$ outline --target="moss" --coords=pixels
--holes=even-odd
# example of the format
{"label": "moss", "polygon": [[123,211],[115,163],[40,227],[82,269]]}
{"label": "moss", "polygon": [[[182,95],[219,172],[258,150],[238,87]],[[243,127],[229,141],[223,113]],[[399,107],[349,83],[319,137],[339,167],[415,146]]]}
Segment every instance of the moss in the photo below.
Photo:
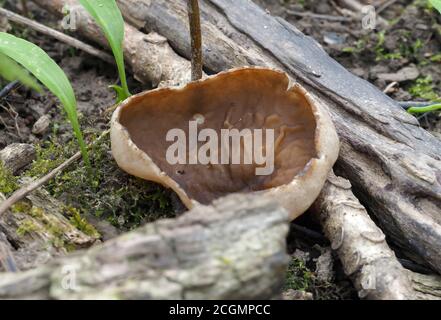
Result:
{"label": "moss", "polygon": [[427,76],[425,77],[421,77],[416,80],[414,84],[409,88],[409,92],[411,93],[413,97],[418,98],[420,98],[428,101],[432,101],[436,102],[441,100],[440,96],[436,93],[435,94],[433,82],[431,76]]}
{"label": "moss", "polygon": [[431,57],[430,60],[432,62],[438,63],[441,62],[441,53],[437,54],[436,54]]}
{"label": "moss", "polygon": [[30,219],[26,219],[21,222],[20,225],[16,231],[17,235],[22,236],[20,237],[24,236],[29,233],[35,232],[41,230],[39,226],[32,220]]}
{"label": "moss", "polygon": [[[126,229],[132,229],[144,222],[149,222],[164,217],[173,217],[169,191],[158,185],[128,175],[118,168],[110,153],[110,139],[106,137],[94,145],[90,152],[93,174],[89,172],[82,162],[76,163],[48,183],[45,188],[53,196],[62,200],[68,207],[81,208],[81,212],[88,212],[109,221],[114,225]],[[77,147],[75,141],[63,145],[55,136],[50,141],[37,148],[37,158],[25,175],[33,177],[40,176],[52,170],[77,151]],[[74,215],[71,222],[88,229],[81,221],[81,215]],[[89,133],[87,135],[89,141],[97,140],[99,133]],[[53,130],[58,130],[56,125]]]}
{"label": "moss", "polygon": [[50,235],[50,242],[54,247],[59,248],[63,248],[67,250],[67,251],[71,251],[75,247],[72,243],[67,243],[64,238],[65,230],[60,226],[56,224],[51,220],[43,209],[38,207],[32,206],[32,204],[26,201],[20,201],[12,207],[12,212],[16,214],[23,214],[29,217],[24,219],[20,224],[16,231],[18,236],[24,236],[29,233],[34,232],[45,232]]}
{"label": "moss", "polygon": [[[68,207],[81,208],[81,212],[88,212],[109,221],[116,226],[128,230],[136,227],[145,222],[150,222],[165,217],[173,217],[171,201],[171,192],[160,186],[128,175],[118,168],[110,153],[110,140],[108,136],[93,145],[89,153],[93,170],[92,175],[82,162],[75,163],[45,185],[45,189],[54,197],[62,200]],[[28,171],[23,174],[29,177],[40,177],[54,169],[78,151],[76,140],[72,138],[67,144],[58,139],[60,124],[54,124],[52,136],[50,140],[37,147],[37,157]],[[84,117],[82,121],[83,126],[91,129],[84,131],[87,141],[95,141],[100,135],[101,131],[93,129],[91,125],[83,122],[91,120]],[[76,215],[71,222],[81,225],[80,216]]]}
{"label": "moss", "polygon": [[66,207],[67,212],[70,217],[70,223],[85,234],[92,237],[96,238],[100,238],[101,236],[94,226],[91,225],[86,219],[82,217],[79,210],[75,208],[71,207]]}
{"label": "moss", "polygon": [[388,52],[386,48],[384,46],[386,39],[386,31],[382,31],[377,34],[377,43],[375,47],[376,61],[390,60],[401,59],[403,56],[398,52]]}
{"label": "moss", "polygon": [[367,42],[366,38],[365,38],[357,40],[354,44],[354,46],[346,47],[342,49],[342,52],[352,54],[358,54],[362,52],[366,47],[367,46]]}
{"label": "moss", "polygon": [[32,206],[29,202],[25,201],[21,201],[13,205],[11,209],[13,213],[28,213],[32,210]]}
{"label": "moss", "polygon": [[3,163],[0,160],[0,192],[6,195],[8,195],[12,193],[17,190],[19,186],[17,177],[14,176],[11,172],[11,171],[4,167]]}
{"label": "moss", "polygon": [[292,258],[287,271],[284,290],[293,289],[293,290],[309,292],[313,294],[315,300],[332,300],[355,299],[357,298],[357,294],[352,285],[349,281],[333,280],[332,282],[328,282],[318,279],[316,275],[311,269],[316,267],[314,265],[308,266],[301,260],[297,258]]}
{"label": "moss", "polygon": [[290,263],[288,267],[286,281],[285,286],[285,290],[290,289],[302,291],[307,291],[313,283],[313,279],[314,275],[306,266],[302,260],[295,258],[293,258]]}
{"label": "moss", "polygon": [[24,175],[30,177],[40,177],[48,173],[60,165],[66,160],[68,159],[69,155],[73,155],[76,151],[76,145],[74,141],[64,144],[59,143],[55,137],[50,140],[45,142],[41,145],[37,145],[36,149],[37,155],[30,168]]}
{"label": "moss", "polygon": [[386,39],[386,31],[382,31],[377,34],[377,43],[375,48],[376,56],[376,61],[391,60],[396,60],[405,58],[417,63],[424,58],[419,56],[424,46],[423,42],[419,39],[413,40],[412,35],[409,31],[400,30],[399,37],[400,41],[396,50],[392,51],[387,50],[384,46]]}

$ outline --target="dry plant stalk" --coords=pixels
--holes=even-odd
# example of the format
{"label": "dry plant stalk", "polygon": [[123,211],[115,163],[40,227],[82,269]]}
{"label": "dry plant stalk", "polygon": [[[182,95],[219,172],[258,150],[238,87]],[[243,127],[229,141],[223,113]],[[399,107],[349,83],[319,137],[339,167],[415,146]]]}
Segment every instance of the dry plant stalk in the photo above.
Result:
{"label": "dry plant stalk", "polygon": [[202,78],[203,72],[202,49],[202,39],[201,26],[199,5],[198,0],[188,0],[188,11],[190,26],[191,41],[192,55],[191,61],[192,67],[192,81],[196,81]]}

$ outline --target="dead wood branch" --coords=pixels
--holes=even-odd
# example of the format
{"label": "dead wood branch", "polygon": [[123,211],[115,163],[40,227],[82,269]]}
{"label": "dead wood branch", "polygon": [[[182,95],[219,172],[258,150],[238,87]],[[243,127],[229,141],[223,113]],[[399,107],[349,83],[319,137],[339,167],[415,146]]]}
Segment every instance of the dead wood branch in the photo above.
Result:
{"label": "dead wood branch", "polygon": [[433,275],[423,275],[405,269],[400,263],[386,242],[386,236],[371,219],[366,210],[352,193],[350,182],[344,178],[338,177],[331,173],[321,194],[313,206],[314,212],[318,218],[327,237],[331,241],[332,249],[336,251],[342,263],[345,272],[352,280],[359,293],[360,298],[379,300],[400,300],[417,299],[428,300],[441,299],[441,277]]}
{"label": "dead wood branch", "polygon": [[379,229],[371,219],[365,209],[353,195],[351,189],[350,181],[335,176],[332,172],[319,198],[315,204],[315,209],[327,238],[332,242],[332,249],[337,251],[346,274],[351,277],[360,297],[370,299],[415,299],[415,293],[407,272],[399,263],[393,251],[388,247],[384,233]]}
{"label": "dead wood branch", "polygon": [[284,274],[289,260],[286,251],[286,238],[288,230],[289,218],[286,212],[268,201],[251,199],[241,195],[234,195],[218,201],[211,206],[201,206],[191,211],[178,219],[161,221],[146,226],[82,253],[75,254],[28,272],[16,274],[0,274],[0,299],[13,298],[69,299],[268,299],[278,295],[284,282]]}
{"label": "dead wood branch", "polygon": [[49,194],[41,190],[28,196],[12,212],[7,211],[7,214],[0,216],[0,241],[9,254],[4,257],[15,260],[16,266],[19,270],[26,270],[31,269],[46,263],[56,257],[64,256],[69,252],[76,249],[88,248],[98,241],[98,235],[94,236],[90,236],[77,229],[64,215],[66,210],[63,204],[49,196]]}

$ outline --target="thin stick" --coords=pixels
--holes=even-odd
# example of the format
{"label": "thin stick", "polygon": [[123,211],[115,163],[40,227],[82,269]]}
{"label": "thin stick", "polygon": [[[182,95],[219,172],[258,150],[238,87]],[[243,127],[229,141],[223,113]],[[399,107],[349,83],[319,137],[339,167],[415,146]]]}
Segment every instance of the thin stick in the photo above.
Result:
{"label": "thin stick", "polygon": [[[46,175],[39,179],[34,181],[18,190],[11,195],[8,199],[0,203],[0,216],[18,202],[35,190],[39,188],[52,179],[57,176],[57,174],[63,171],[75,162],[81,159],[81,152],[79,151],[74,155],[59,166]],[[106,130],[100,137],[95,140],[92,144],[93,145],[102,140],[110,131]]]}
{"label": "thin stick", "polygon": [[300,17],[309,17],[313,19],[326,20],[330,21],[347,22],[354,21],[354,19],[350,17],[336,16],[330,15],[316,14],[308,12],[297,12],[293,10],[285,10],[288,15]]}
{"label": "thin stick", "polygon": [[396,3],[398,1],[396,0],[390,0],[386,2],[380,6],[379,7],[377,10],[377,14],[379,14],[383,12],[385,10],[390,6]]}
{"label": "thin stick", "polygon": [[0,99],[6,96],[19,85],[19,81],[17,80],[15,80],[4,87],[0,92]]}
{"label": "thin stick", "polygon": [[67,35],[61,32],[55,30],[39,23],[29,19],[10,11],[0,7],[0,15],[4,16],[9,20],[15,23],[21,24],[33,29],[41,33],[54,38],[67,44],[80,50],[84,51],[105,61],[109,63],[114,63],[112,56],[85,43]]}
{"label": "thin stick", "polygon": [[188,0],[188,11],[190,26],[192,55],[191,59],[192,69],[192,81],[195,81],[201,79],[203,74],[202,47],[202,38],[200,16],[200,12],[199,7],[198,0]]}
{"label": "thin stick", "polygon": [[391,83],[383,90],[383,93],[387,94],[387,93],[391,92],[393,88],[397,85],[398,85],[398,82],[395,81]]}

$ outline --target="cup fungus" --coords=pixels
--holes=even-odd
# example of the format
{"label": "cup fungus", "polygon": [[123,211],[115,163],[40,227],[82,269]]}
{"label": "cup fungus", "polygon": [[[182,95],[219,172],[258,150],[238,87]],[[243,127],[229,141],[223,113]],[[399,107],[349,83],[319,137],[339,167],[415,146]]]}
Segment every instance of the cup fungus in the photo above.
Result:
{"label": "cup fungus", "polygon": [[[339,141],[334,126],[326,110],[298,84],[291,85],[288,76],[281,71],[259,68],[242,68],[225,72],[175,88],[162,88],[139,94],[128,99],[119,106],[113,115],[111,132],[112,152],[119,166],[128,173],[141,178],[159,183],[174,190],[189,209],[198,204],[208,204],[214,200],[231,193],[252,193],[257,197],[270,197],[287,209],[293,219],[304,213],[318,196],[330,171],[339,154]],[[176,133],[175,138],[185,139],[185,144],[180,150],[172,149],[181,155],[177,161],[171,161],[167,156],[173,143],[170,139],[170,132],[182,133],[183,137]],[[233,144],[233,139],[224,133],[233,131],[241,133],[238,151],[224,148]],[[260,170],[264,173],[270,159],[273,151],[273,170],[266,170],[267,174],[256,174]],[[198,131],[198,142],[190,142],[195,126]],[[208,163],[195,158],[202,153],[210,159]],[[232,161],[235,151],[240,153],[240,163]],[[245,141],[254,143],[255,150],[251,150]],[[205,129],[211,129],[218,137],[208,134]],[[274,138],[264,133],[273,131]],[[246,161],[246,154],[253,155]],[[260,139],[256,138],[257,133],[261,134]]]}

